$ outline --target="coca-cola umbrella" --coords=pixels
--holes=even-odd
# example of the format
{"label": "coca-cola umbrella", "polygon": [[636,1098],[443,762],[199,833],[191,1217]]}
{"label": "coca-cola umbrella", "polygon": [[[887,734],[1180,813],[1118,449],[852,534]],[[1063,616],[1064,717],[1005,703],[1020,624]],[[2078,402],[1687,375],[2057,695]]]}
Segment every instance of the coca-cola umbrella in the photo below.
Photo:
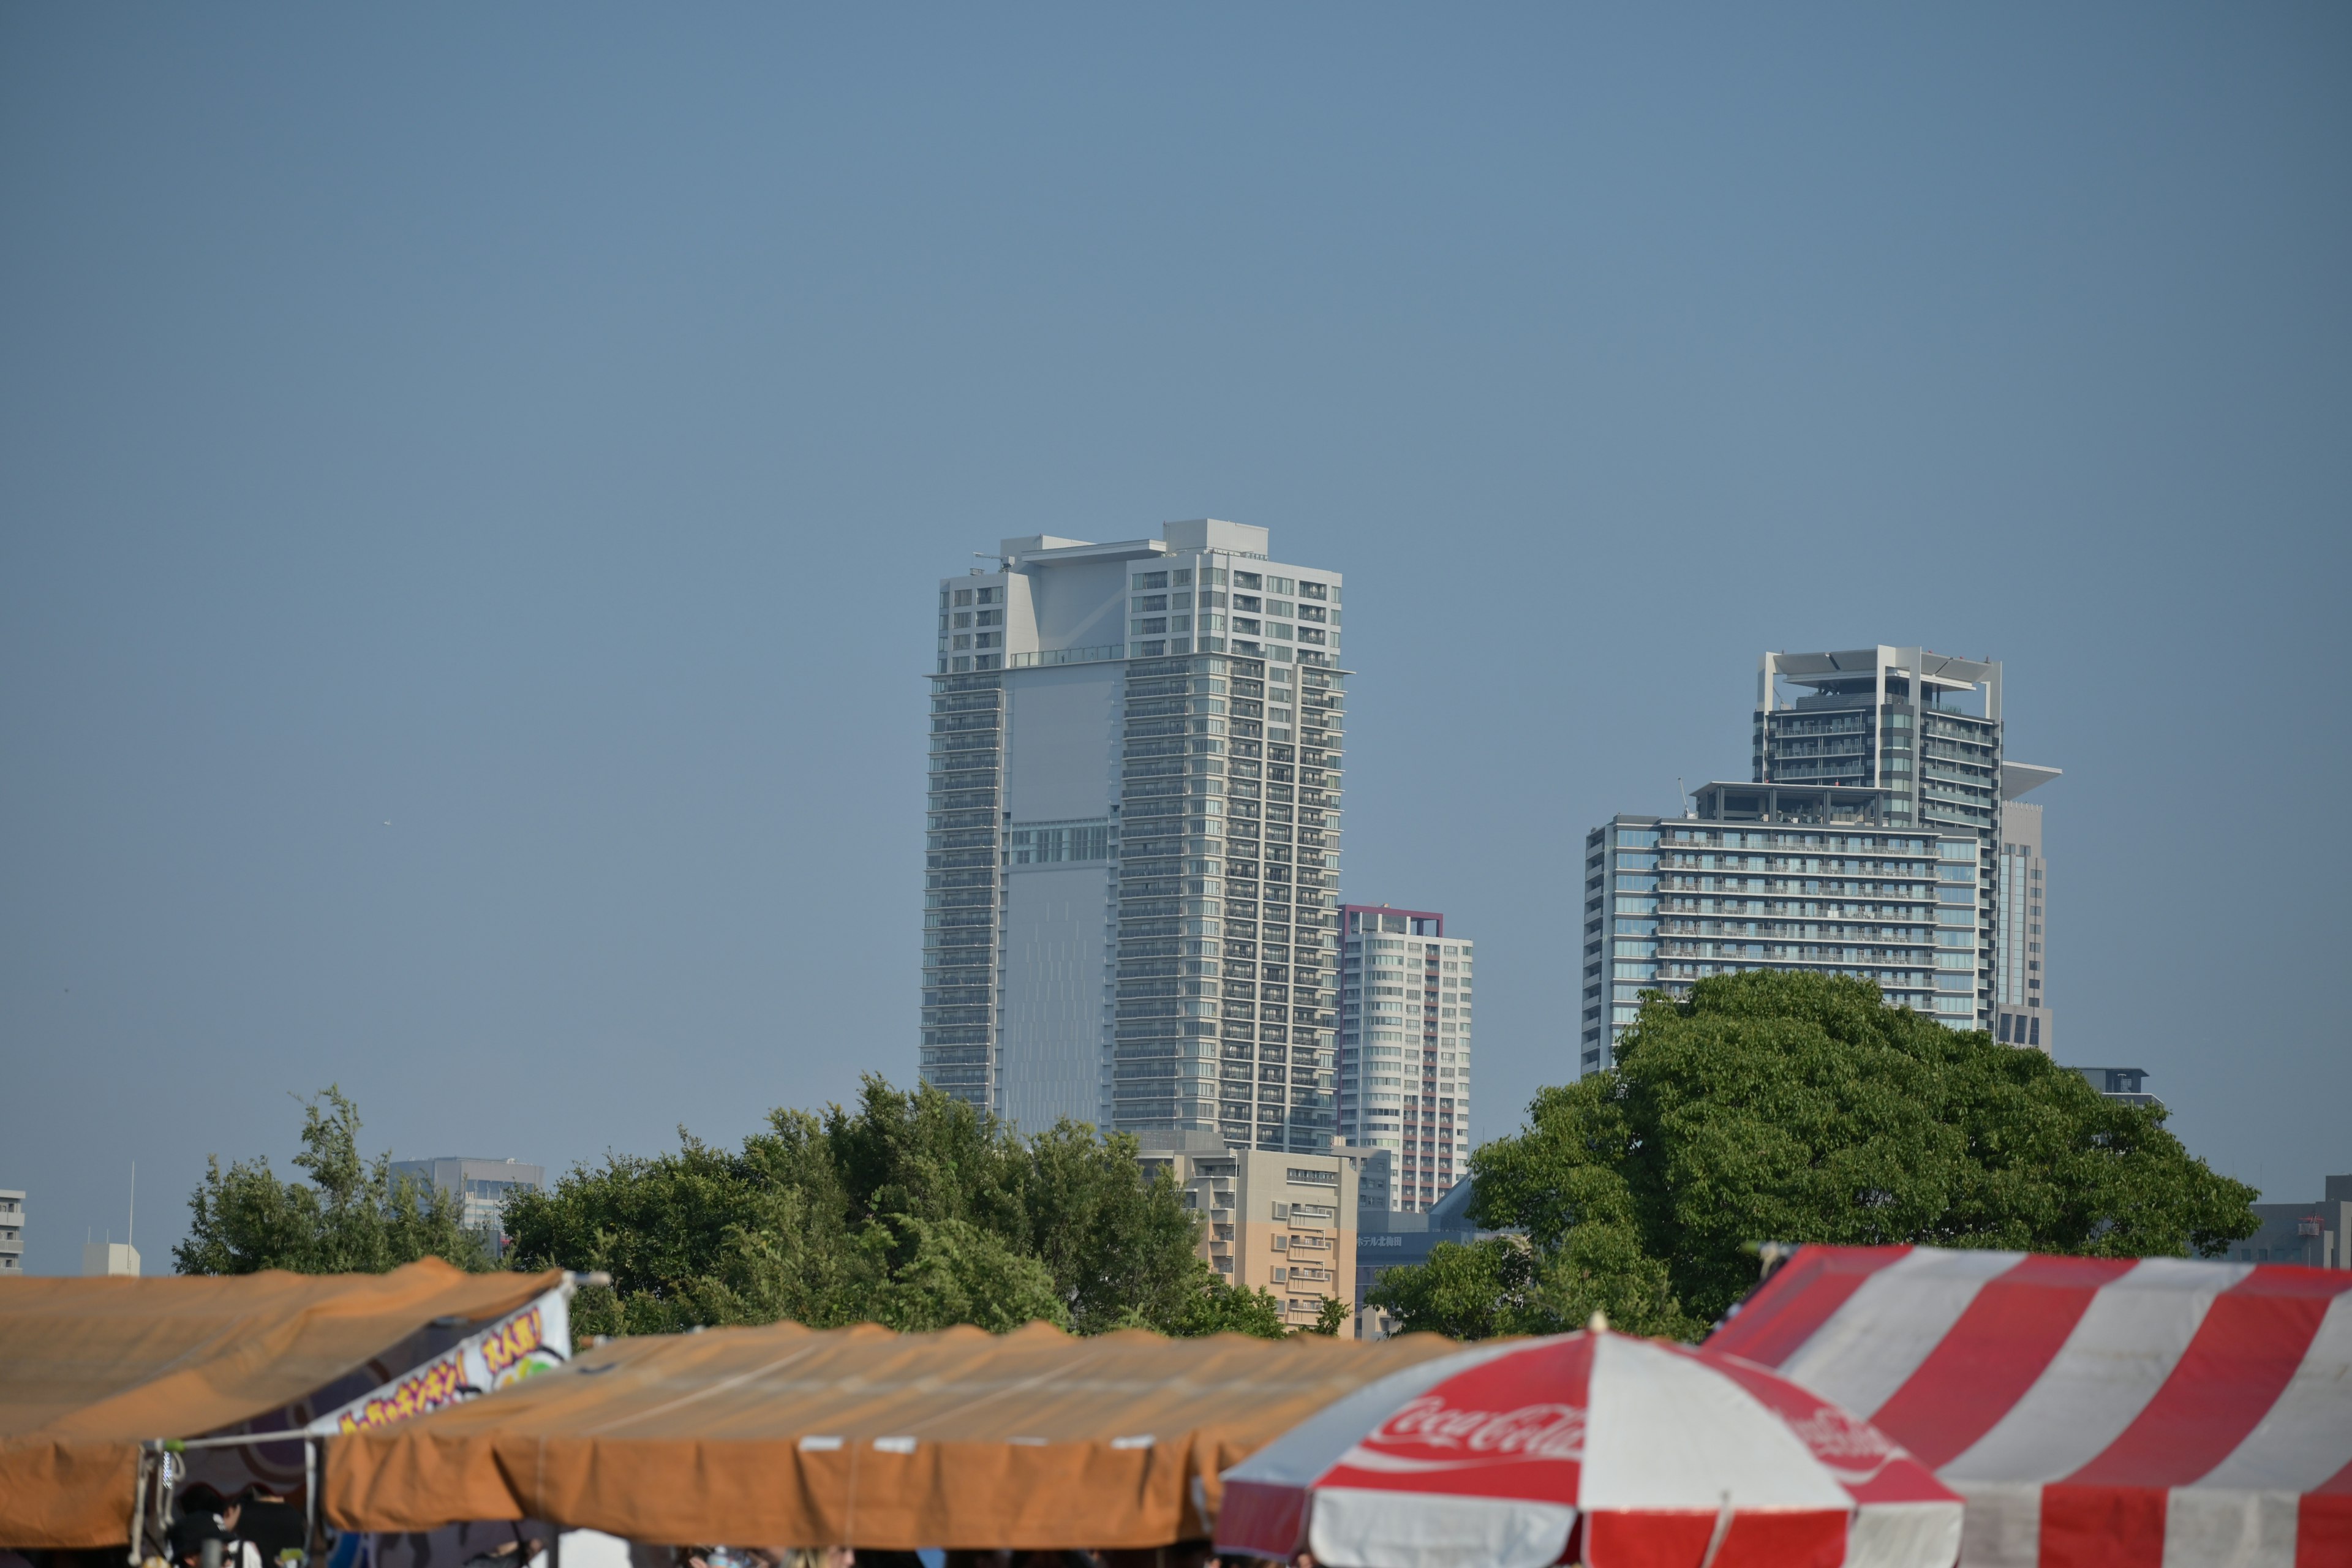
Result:
{"label": "coca-cola umbrella", "polygon": [[1215,1540],[1219,1550],[1286,1561],[1302,1550],[1333,1568],[1543,1568],[1574,1555],[1590,1568],[1950,1568],[1959,1551],[1962,1500],[1874,1427],[1773,1373],[1738,1358],[1601,1330],[1480,1347],[1414,1366],[1356,1391],[1228,1471]]}

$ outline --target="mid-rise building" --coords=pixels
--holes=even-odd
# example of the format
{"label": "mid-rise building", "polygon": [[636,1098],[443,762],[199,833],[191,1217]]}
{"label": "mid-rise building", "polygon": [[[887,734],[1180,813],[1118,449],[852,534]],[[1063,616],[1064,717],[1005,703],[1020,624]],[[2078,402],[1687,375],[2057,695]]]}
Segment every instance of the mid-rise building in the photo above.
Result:
{"label": "mid-rise building", "polygon": [[1384,1191],[1366,1191],[1366,1206],[1405,1212],[1423,1212],[1467,1173],[1474,1014],[1474,942],[1445,931],[1443,913],[1367,905],[1343,905],[1338,1116],[1340,1138],[1346,1144],[1392,1152]]}
{"label": "mid-rise building", "polygon": [[1922,832],[1910,813],[1895,816],[1888,792],[1861,785],[1777,785],[1716,782],[1693,793],[1693,814],[1678,819],[1620,815],[1587,836],[1586,937],[1580,1071],[1597,1071],[1614,1065],[1616,1040],[1635,1019],[1644,990],[1683,996],[1698,978],[1757,968],[1849,974],[1874,982],[1891,1004],[1914,1006],[1955,1028],[1977,1028],[1980,841],[1973,832]]}
{"label": "mid-rise building", "polygon": [[509,1159],[449,1156],[393,1163],[393,1172],[456,1196],[461,1205],[461,1222],[465,1227],[488,1237],[495,1245],[503,1236],[503,1214],[509,1198],[520,1190],[545,1191],[545,1167]]}
{"label": "mid-rise building", "polygon": [[1276,1297],[1286,1322],[1299,1328],[1315,1323],[1326,1297],[1354,1305],[1358,1163],[1339,1152],[1312,1153],[1230,1147],[1213,1129],[1139,1133],[1140,1162],[1148,1173],[1165,1169],[1185,1192],[1187,1204],[1202,1220],[1200,1251],[1226,1284],[1242,1289],[1266,1289]]}
{"label": "mid-rise building", "polygon": [[1355,1338],[1371,1340],[1385,1339],[1398,1331],[1393,1316],[1367,1303],[1364,1298],[1382,1277],[1397,1268],[1426,1266],[1435,1247],[1443,1244],[1467,1246],[1496,1233],[1479,1229],[1469,1217],[1469,1205],[1475,1191],[1471,1184],[1462,1182],[1423,1213],[1379,1212],[1368,1205],[1360,1215],[1357,1244]]}
{"label": "mid-rise building", "polygon": [[1272,561],[1265,529],[1206,520],[1166,524],[1158,537],[1100,544],[1042,535],[1003,541],[992,565],[940,583],[932,716],[920,1066],[923,1079],[1031,1131],[1067,1119],[1120,1131],[1213,1131],[1232,1146],[1318,1152],[1331,1145],[1338,976],[1337,883],[1344,704],[1339,574]]}
{"label": "mid-rise building", "polygon": [[0,1275],[22,1274],[24,1208],[26,1194],[24,1190],[0,1189]]}

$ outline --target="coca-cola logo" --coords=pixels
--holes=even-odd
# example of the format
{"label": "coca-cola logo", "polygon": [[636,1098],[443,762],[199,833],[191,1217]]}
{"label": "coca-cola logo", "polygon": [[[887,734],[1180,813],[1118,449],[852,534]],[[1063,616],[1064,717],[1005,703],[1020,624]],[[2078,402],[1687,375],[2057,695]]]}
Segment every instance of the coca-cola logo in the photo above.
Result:
{"label": "coca-cola logo", "polygon": [[1853,1479],[1858,1471],[1862,1479],[1876,1474],[1899,1450],[1879,1430],[1833,1406],[1823,1405],[1808,1416],[1786,1418],[1790,1428],[1824,1464]]}
{"label": "coca-cola logo", "polygon": [[1443,1395],[1432,1394],[1416,1398],[1399,1410],[1366,1440],[1373,1446],[1412,1446],[1456,1450],[1467,1453],[1559,1460],[1581,1460],[1587,1413],[1580,1407],[1550,1403],[1530,1405],[1502,1412],[1450,1406]]}

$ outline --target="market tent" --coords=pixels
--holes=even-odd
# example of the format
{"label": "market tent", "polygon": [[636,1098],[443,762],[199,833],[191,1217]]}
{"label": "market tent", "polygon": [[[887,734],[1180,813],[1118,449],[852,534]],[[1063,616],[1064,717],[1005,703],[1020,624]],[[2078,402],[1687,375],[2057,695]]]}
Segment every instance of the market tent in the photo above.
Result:
{"label": "market tent", "polygon": [[2352,1272],[2158,1258],[2142,1260],[2039,1256],[2013,1252],[1806,1247],[1787,1262],[1707,1342],[1707,1348],[1761,1363],[1868,1420],[1931,1467],[1967,1500],[1963,1563],[1970,1568],[2154,1568],[2165,1563],[2228,1563],[2245,1568],[2352,1563]]}
{"label": "market tent", "polygon": [[395,1352],[445,1319],[471,1323],[509,1311],[561,1282],[562,1275],[467,1274],[436,1259],[378,1275],[304,1276],[276,1271],[236,1277],[20,1279],[0,1291],[0,1547],[96,1548],[128,1542],[141,1441],[210,1434],[281,1409],[357,1373],[379,1382],[407,1364]]}
{"label": "market tent", "polygon": [[343,1528],[413,1531],[459,1520],[540,1519],[649,1542],[891,1548],[1150,1547],[1208,1534],[1222,1491],[1219,1472],[1317,1410],[1381,1375],[1457,1348],[1430,1334],[1377,1342],[1306,1336],[1274,1342],[1234,1335],[1177,1341],[1134,1330],[1080,1340],[1038,1322],[1000,1337],[971,1327],[904,1335],[873,1325],[818,1331],[793,1323],[617,1341],[489,1399],[329,1443],[323,1493],[328,1518]]}

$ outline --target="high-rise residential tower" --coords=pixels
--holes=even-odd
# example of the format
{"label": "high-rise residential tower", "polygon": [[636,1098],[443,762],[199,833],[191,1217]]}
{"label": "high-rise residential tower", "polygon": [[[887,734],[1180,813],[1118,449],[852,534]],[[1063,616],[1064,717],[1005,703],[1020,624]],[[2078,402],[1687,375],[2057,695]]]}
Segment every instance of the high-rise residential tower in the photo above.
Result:
{"label": "high-rise residential tower", "polygon": [[2003,759],[2000,664],[1962,660],[1916,647],[1884,647],[1830,653],[1764,655],[1759,669],[1750,784],[1711,783],[1695,794],[1683,819],[1620,816],[1588,836],[1580,1069],[1606,1068],[1645,987],[1675,992],[1703,974],[1780,966],[1857,974],[1878,983],[1891,1001],[1914,1005],[1954,1027],[1995,1029],[2001,956],[2011,931],[2000,894],[2005,822],[2022,821],[2014,799],[2057,772]]}
{"label": "high-rise residential tower", "polygon": [[1265,529],[1209,520],[1165,524],[1159,538],[1098,544],[1044,535],[1003,541],[992,565],[940,582],[932,725],[920,1072],[925,1079],[1033,1131],[1065,1117],[1121,1131],[1215,1131],[1234,1147],[1320,1151],[1331,1143],[1338,973],[1337,882],[1345,674],[1339,667],[1341,575],[1270,561]]}
{"label": "high-rise residential tower", "polygon": [[1341,910],[1344,960],[1339,1059],[1339,1126],[1345,1144],[1391,1151],[1386,1188],[1367,1183],[1363,1202],[1402,1212],[1423,1212],[1467,1173],[1474,998],[1474,943],[1446,931],[1442,913],[1349,904]]}

